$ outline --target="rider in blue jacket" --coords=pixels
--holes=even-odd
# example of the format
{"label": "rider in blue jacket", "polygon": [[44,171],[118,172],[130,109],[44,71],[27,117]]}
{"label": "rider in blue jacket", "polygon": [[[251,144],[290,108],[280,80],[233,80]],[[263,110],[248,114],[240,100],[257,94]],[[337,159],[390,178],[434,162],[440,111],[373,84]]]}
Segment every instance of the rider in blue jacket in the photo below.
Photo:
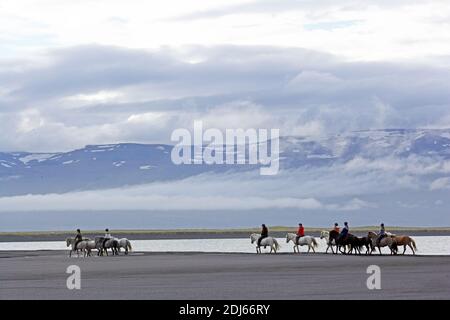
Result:
{"label": "rider in blue jacket", "polygon": [[340,234],[338,239],[339,241],[343,239],[348,235],[349,231],[348,222],[344,222],[344,226]]}

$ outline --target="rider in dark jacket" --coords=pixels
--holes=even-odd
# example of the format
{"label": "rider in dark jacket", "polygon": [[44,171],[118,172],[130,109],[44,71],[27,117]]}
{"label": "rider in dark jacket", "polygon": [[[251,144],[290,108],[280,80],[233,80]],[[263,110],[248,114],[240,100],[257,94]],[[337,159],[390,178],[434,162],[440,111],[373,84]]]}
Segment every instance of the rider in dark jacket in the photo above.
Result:
{"label": "rider in dark jacket", "polygon": [[265,224],[262,224],[261,236],[258,239],[258,246],[260,246],[261,242],[263,239],[268,237],[268,229]]}
{"label": "rider in dark jacket", "polygon": [[342,241],[341,240],[345,239],[345,236],[346,238],[349,232],[348,222],[344,222],[344,226],[339,236],[338,241]]}
{"label": "rider in dark jacket", "polygon": [[110,232],[109,234],[109,229],[107,229],[109,228],[105,229],[105,235],[102,245],[103,249],[106,249],[106,242],[112,238]]}
{"label": "rider in dark jacket", "polygon": [[77,248],[78,243],[82,241],[83,240],[82,235],[80,229],[77,229],[77,233],[74,240],[74,250],[78,249]]}

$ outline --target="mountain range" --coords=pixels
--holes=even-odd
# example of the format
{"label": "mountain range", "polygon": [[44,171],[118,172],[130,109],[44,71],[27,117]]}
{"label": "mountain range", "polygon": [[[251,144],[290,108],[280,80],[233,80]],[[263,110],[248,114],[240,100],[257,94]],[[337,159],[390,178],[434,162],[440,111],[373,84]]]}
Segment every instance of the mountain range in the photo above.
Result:
{"label": "mountain range", "polygon": [[[74,191],[104,189],[143,184],[161,181],[172,181],[207,173],[236,173],[258,169],[259,165],[174,165],[171,160],[171,151],[173,146],[165,144],[144,144],[122,143],[121,144],[91,145],[69,152],[47,153],[13,152],[0,152],[0,196],[9,196],[31,194],[64,193]],[[413,158],[428,162],[450,160],[450,129],[444,130],[422,129],[413,130],[400,129],[374,130],[353,132],[322,137],[280,137],[280,171],[287,171],[302,168],[307,169],[347,164],[358,159],[371,162],[385,159],[395,159],[400,162]]]}

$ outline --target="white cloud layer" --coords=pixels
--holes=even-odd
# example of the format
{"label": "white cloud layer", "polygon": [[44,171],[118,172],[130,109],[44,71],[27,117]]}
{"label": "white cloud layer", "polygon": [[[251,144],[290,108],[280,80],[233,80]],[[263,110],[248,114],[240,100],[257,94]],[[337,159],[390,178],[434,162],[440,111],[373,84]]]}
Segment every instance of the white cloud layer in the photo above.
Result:
{"label": "white cloud layer", "polygon": [[450,116],[448,85],[450,81],[450,69],[441,62],[409,64],[386,62],[347,62],[326,53],[292,48],[237,46],[191,46],[180,48],[169,47],[152,50],[132,49],[94,45],[85,45],[49,51],[37,61],[31,58],[0,64],[0,122],[4,133],[0,138],[0,150],[56,151],[78,148],[85,145],[124,142],[169,142],[170,133],[177,128],[191,128],[194,120],[203,120],[208,127],[229,128],[281,128],[280,135],[318,135],[353,130],[387,128],[448,127]]}
{"label": "white cloud layer", "polygon": [[93,43],[131,48],[155,48],[163,46],[178,46],[194,44],[211,45],[225,44],[246,45],[293,46],[328,52],[354,60],[420,59],[448,54],[450,47],[450,36],[448,32],[450,9],[445,1],[368,1],[346,0],[341,1],[255,0],[217,0],[211,1],[199,0],[193,1],[167,0],[163,2],[135,0],[131,3],[118,0],[47,0],[41,1],[24,0],[3,2],[0,8],[2,56],[25,56],[43,49]]}

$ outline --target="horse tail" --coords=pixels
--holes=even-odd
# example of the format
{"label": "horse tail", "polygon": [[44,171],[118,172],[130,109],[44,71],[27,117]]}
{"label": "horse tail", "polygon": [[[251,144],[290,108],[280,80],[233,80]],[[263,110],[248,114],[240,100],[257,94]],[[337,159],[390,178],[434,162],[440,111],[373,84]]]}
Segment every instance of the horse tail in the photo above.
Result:
{"label": "horse tail", "polygon": [[278,251],[281,247],[278,242],[274,237],[273,239],[275,246],[276,250]]}
{"label": "horse tail", "polygon": [[415,241],[411,238],[410,239],[412,244],[416,252],[417,251],[419,250],[417,249]]}
{"label": "horse tail", "polygon": [[130,252],[131,250],[132,252],[132,248],[131,243],[128,239],[127,241],[127,246]]}
{"label": "horse tail", "polygon": [[312,241],[314,248],[317,248],[318,246],[318,244],[314,237],[312,237]]}

